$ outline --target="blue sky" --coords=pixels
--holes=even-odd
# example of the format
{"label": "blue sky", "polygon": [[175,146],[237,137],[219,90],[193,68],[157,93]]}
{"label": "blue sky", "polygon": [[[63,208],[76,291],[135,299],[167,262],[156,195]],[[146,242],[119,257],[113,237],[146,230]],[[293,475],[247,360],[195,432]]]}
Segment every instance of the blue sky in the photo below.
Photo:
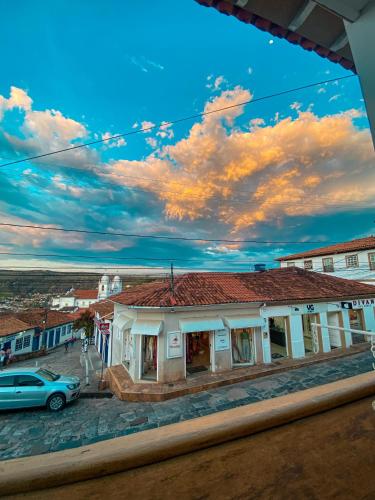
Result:
{"label": "blue sky", "polygon": [[[271,262],[277,256],[316,246],[307,241],[339,241],[371,234],[373,230],[374,171],[371,141],[358,80],[353,78],[244,106],[207,120],[199,119],[148,133],[135,134],[120,141],[2,168],[0,174],[0,217],[5,222],[156,235],[160,234],[215,239],[250,239],[307,242],[299,245],[253,245],[217,244],[66,234],[35,230],[1,228],[0,251],[62,254],[71,256],[66,259],[10,257],[3,256],[1,265],[79,265],[86,261],[76,256],[86,254],[111,267],[119,264],[118,256],[145,258],[141,265],[156,265],[158,258],[182,258],[186,268],[247,269],[252,261]],[[73,3],[65,1],[34,1],[15,5],[0,1],[3,16],[0,37],[1,64],[0,95],[0,163],[45,152],[167,121],[319,81],[351,74],[342,68],[291,44],[189,0],[173,1],[82,1]]]}

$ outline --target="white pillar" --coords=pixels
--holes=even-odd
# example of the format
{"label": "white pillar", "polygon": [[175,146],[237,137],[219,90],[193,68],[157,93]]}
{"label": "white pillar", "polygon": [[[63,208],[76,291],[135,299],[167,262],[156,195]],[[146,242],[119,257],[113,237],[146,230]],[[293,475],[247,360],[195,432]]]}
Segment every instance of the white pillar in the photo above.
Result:
{"label": "white pillar", "polygon": [[[321,334],[322,342],[323,352],[330,352],[331,350],[330,343],[329,332],[328,328],[321,327]],[[319,314],[319,323],[323,325],[328,325],[328,317],[326,312],[324,312]]]}
{"label": "white pillar", "polygon": [[365,326],[364,324],[364,329],[370,331],[375,332],[375,317],[374,308],[372,307],[363,307],[363,312],[364,320]]}
{"label": "white pillar", "polygon": [[354,61],[360,81],[372,132],[373,141],[375,145],[375,58],[374,54],[375,40],[375,0],[371,0],[363,10],[358,19],[354,22],[344,21],[346,30]]}
{"label": "white pillar", "polygon": [[345,341],[346,347],[350,347],[352,344],[352,336],[350,331],[350,327],[349,312],[346,308],[342,310],[343,328],[349,329],[344,332],[345,337]]}
{"label": "white pillar", "polygon": [[290,331],[292,351],[292,355],[293,359],[305,357],[305,349],[303,336],[303,332],[302,315],[291,315],[289,317]]}
{"label": "white pillar", "polygon": [[271,363],[272,360],[271,355],[270,337],[269,328],[269,323],[270,322],[266,321],[264,326],[260,328],[260,334],[262,338],[263,361],[266,365],[266,363]]}

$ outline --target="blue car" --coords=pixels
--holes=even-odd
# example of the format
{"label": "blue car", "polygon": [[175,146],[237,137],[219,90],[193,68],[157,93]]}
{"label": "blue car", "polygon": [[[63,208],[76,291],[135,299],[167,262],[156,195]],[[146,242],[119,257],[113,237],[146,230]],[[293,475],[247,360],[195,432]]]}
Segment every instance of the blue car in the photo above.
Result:
{"label": "blue car", "polygon": [[60,375],[44,368],[37,368],[12,369],[8,369],[0,373],[0,410],[45,406],[51,411],[58,411],[63,409],[67,403],[74,401],[80,396],[80,381],[78,377]]}

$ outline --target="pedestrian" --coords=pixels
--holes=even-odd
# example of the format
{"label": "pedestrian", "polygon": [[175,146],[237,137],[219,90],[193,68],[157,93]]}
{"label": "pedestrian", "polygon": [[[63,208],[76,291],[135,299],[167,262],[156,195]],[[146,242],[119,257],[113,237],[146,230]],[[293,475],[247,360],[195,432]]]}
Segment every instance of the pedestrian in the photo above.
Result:
{"label": "pedestrian", "polygon": [[68,352],[69,342],[69,341],[67,338],[64,343],[65,351],[66,352]]}

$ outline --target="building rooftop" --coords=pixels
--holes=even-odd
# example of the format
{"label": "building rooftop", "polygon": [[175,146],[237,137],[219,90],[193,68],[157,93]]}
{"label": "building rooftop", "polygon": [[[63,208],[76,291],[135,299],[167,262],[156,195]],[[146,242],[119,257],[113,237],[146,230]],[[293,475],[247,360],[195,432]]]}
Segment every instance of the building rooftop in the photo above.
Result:
{"label": "building rooftop", "polygon": [[369,236],[367,237],[353,240],[346,242],[336,244],[302,252],[281,257],[275,260],[280,261],[288,261],[296,259],[307,258],[316,256],[320,256],[332,254],[340,254],[342,253],[359,251],[375,249],[375,236]]}
{"label": "building rooftop", "polygon": [[37,309],[32,309],[14,314],[14,317],[18,318],[24,322],[29,324],[29,327],[50,328],[68,323],[73,321],[72,315],[58,311],[50,310],[46,310],[42,308]]}
{"label": "building rooftop", "polygon": [[325,299],[336,300],[375,297],[375,290],[372,285],[368,285],[304,270],[296,267],[288,268],[274,269],[262,272],[236,273],[189,273],[175,277],[173,295],[171,292],[169,280],[154,282],[136,286],[109,299],[115,302],[129,306],[150,307],[169,307],[211,305],[218,304],[262,302],[269,304],[276,303],[291,303],[299,301],[321,301]]}
{"label": "building rooftop", "polygon": [[21,332],[29,329],[34,327],[29,324],[17,318],[12,315],[7,315],[3,316],[0,316],[0,337],[2,337]]}
{"label": "building rooftop", "polygon": [[99,313],[99,316],[102,317],[106,316],[108,318],[113,317],[114,308],[114,304],[113,302],[106,299],[95,303],[90,306],[90,310]]}
{"label": "building rooftop", "polygon": [[[246,24],[250,24],[261,30],[283,39],[308,51],[313,51],[320,56],[355,72],[353,57],[346,35],[343,16],[353,21],[355,16],[360,14],[354,9],[348,9],[344,1],[335,3],[341,14],[335,13],[318,2],[307,2],[300,0],[267,1],[251,0],[195,0],[202,5],[214,8],[223,14],[232,16]],[[368,2],[361,1],[362,6]]]}
{"label": "building rooftop", "polygon": [[97,289],[93,290],[78,289],[76,290],[75,290],[68,295],[73,296],[78,299],[97,299],[98,295],[98,291]]}

